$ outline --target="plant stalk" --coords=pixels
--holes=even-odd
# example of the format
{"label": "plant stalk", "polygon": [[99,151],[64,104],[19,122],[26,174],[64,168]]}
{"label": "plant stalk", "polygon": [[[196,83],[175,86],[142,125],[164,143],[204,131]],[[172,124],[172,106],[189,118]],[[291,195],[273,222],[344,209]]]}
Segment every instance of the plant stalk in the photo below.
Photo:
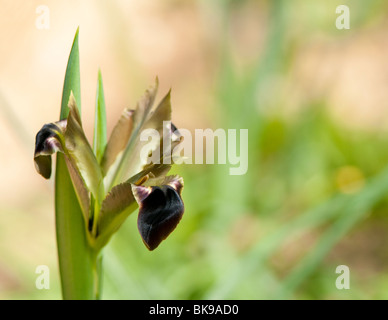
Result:
{"label": "plant stalk", "polygon": [[[96,299],[101,296],[102,259],[96,252],[89,243],[87,227],[67,168],[63,154],[58,153],[56,166],[55,189],[55,207],[58,256],[63,298],[67,300],[83,300]],[[79,52],[78,43],[78,29],[77,29],[70,54],[67,66],[63,90],[60,119],[66,119],[69,113],[68,102],[72,91],[80,112],[81,110],[80,87]]]}

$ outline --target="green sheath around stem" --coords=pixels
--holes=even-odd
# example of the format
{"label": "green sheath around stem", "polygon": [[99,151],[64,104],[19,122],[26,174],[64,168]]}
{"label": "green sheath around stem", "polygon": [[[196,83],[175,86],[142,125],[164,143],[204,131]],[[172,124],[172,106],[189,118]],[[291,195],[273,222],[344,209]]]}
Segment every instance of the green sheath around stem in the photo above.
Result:
{"label": "green sheath around stem", "polygon": [[[68,172],[63,154],[57,154],[55,185],[55,201],[56,223],[57,242],[59,265],[62,288],[62,294],[64,299],[95,299],[100,296],[98,283],[101,278],[100,274],[101,270],[100,262],[97,263],[98,256],[90,247],[88,242],[86,233],[87,229],[84,221],[82,212]],[[65,119],[69,112],[68,104],[70,92],[73,92],[75,98],[78,106],[80,109],[80,81],[79,60],[78,37],[78,30],[77,30],[69,58],[65,77],[62,100],[60,119]]]}

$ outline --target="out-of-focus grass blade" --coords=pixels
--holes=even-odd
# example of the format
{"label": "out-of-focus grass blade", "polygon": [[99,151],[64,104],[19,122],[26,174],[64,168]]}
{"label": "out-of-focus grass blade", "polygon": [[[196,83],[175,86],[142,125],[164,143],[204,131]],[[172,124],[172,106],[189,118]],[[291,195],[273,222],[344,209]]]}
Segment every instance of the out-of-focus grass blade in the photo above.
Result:
{"label": "out-of-focus grass blade", "polygon": [[269,258],[275,251],[285,240],[289,236],[297,231],[316,227],[330,220],[343,208],[346,203],[343,197],[339,196],[329,200],[321,205],[305,212],[288,223],[262,239],[251,249],[231,266],[223,273],[219,275],[217,280],[213,285],[212,289],[206,294],[205,299],[227,299],[237,285],[252,274],[258,272],[264,268]]}
{"label": "out-of-focus grass blade", "polygon": [[233,289],[244,279],[264,266],[266,262],[271,255],[284,241],[291,234],[300,230],[310,229],[318,226],[334,218],[336,220],[332,227],[324,234],[312,253],[307,256],[290,274],[283,283],[282,286],[276,294],[275,298],[287,298],[315,269],[333,246],[366,214],[375,203],[385,197],[388,190],[388,168],[366,186],[362,193],[350,196],[346,195],[339,195],[321,205],[302,214],[283,227],[279,229],[274,233],[263,239],[253,248],[242,257],[232,266],[224,274],[220,275],[218,281],[214,284],[212,289],[205,297],[205,299],[223,299],[228,298]]}
{"label": "out-of-focus grass blade", "polygon": [[294,291],[310,276],[338,241],[339,241],[350,231],[353,226],[369,213],[373,205],[386,196],[388,189],[388,168],[377,177],[358,195],[351,197],[337,220],[321,237],[314,250],[309,253],[287,277],[283,283],[277,298],[282,298],[287,294]]}
{"label": "out-of-focus grass blade", "polygon": [[103,84],[101,72],[99,69],[98,76],[97,91],[96,96],[95,117],[94,136],[93,145],[93,149],[97,159],[100,164],[107,142],[106,116],[105,100],[104,95]]}
{"label": "out-of-focus grass blade", "polygon": [[[56,166],[55,195],[56,226],[58,253],[63,299],[94,299],[92,263],[91,254],[87,241],[85,233],[85,226],[81,210],[62,154],[58,153]],[[81,105],[80,94],[79,48],[78,45],[78,29],[77,29],[68,62],[65,77],[60,115],[60,119],[65,119],[69,113],[68,102],[71,90],[75,97],[79,110]]]}

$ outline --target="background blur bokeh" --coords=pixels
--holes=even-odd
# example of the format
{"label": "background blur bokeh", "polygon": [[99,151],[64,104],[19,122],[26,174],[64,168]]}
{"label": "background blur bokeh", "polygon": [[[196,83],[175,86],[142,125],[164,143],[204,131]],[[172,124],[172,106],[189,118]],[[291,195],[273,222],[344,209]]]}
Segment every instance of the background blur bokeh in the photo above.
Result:
{"label": "background blur bokeh", "polygon": [[[0,299],[60,299],[60,293],[55,236],[53,180],[45,181],[35,172],[33,161],[34,137],[41,126],[58,118],[66,64],[76,28],[80,26],[80,55],[83,123],[88,136],[92,137],[98,67],[103,73],[109,133],[124,107],[133,106],[157,74],[160,80],[159,100],[172,86],[173,119],[176,126],[193,130],[197,128],[249,129],[249,170],[245,176],[229,176],[229,165],[195,165],[175,166],[174,171],[184,176],[185,186],[183,193],[186,209],[183,220],[167,240],[154,252],[147,252],[137,231],[136,213],[132,214],[105,250],[104,299],[353,299],[388,298],[388,80],[388,2],[383,0],[313,1],[206,0],[62,1],[2,1],[0,16]],[[346,4],[350,9],[350,30],[338,30],[335,26],[337,5]],[[50,266],[50,290],[37,290],[35,268],[39,265]],[[347,265],[350,269],[350,290],[338,290],[335,285],[337,265]],[[50,9],[50,29],[36,29],[36,8],[43,4]]]}

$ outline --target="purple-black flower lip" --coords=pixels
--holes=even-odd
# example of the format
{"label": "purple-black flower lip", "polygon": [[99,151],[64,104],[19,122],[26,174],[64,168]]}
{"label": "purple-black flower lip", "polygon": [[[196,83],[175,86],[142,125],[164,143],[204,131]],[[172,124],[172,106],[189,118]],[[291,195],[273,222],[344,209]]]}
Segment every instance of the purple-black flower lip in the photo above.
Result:
{"label": "purple-black flower lip", "polygon": [[173,176],[165,179],[164,184],[160,186],[141,186],[133,185],[132,188],[135,198],[139,205],[138,225],[138,229],[145,245],[150,250],[156,249],[162,241],[166,239],[176,227],[182,218],[184,211],[184,204],[181,197],[181,193],[183,186],[183,179],[179,177]]}
{"label": "purple-black flower lip", "polygon": [[45,124],[37,134],[35,140],[35,149],[34,153],[35,165],[36,169],[45,179],[49,179],[51,175],[51,155],[58,151],[62,151],[62,146],[59,140],[59,134],[64,128],[66,126],[67,120],[63,120],[55,123]]}

